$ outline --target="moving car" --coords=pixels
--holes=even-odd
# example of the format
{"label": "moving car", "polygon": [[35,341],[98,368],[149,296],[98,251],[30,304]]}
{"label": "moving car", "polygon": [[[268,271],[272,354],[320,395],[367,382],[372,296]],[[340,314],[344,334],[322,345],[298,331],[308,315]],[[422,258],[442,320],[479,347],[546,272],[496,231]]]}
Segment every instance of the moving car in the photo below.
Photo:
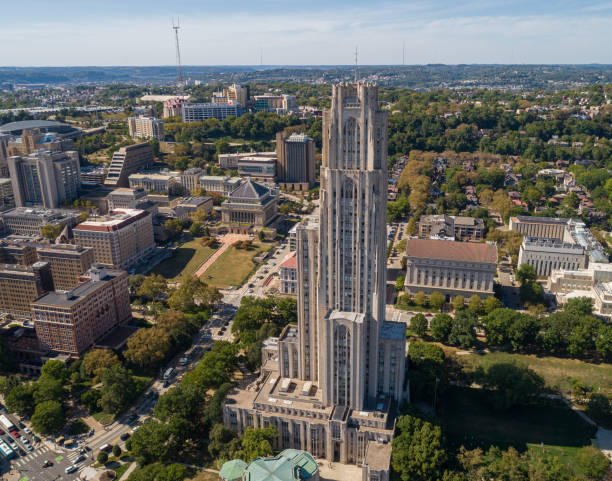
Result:
{"label": "moving car", "polygon": [[65,469],[65,473],[68,474],[72,473],[78,470],[78,467],[74,465],[73,465],[71,466],[70,466]]}
{"label": "moving car", "polygon": [[126,433],[128,432],[121,434],[120,439],[123,441],[127,440],[130,436],[130,433]]}
{"label": "moving car", "polygon": [[77,464],[85,460],[87,458],[83,455],[79,455],[74,461],[73,464]]}
{"label": "moving car", "polygon": [[42,468],[45,468],[53,466],[53,462],[49,460],[45,460],[43,464],[42,463]]}

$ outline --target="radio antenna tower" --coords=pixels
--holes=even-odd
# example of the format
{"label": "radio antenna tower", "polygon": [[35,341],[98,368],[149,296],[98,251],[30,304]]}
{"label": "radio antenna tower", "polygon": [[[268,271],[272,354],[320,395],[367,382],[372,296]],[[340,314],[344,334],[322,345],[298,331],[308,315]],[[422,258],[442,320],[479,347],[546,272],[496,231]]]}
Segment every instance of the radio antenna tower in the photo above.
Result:
{"label": "radio antenna tower", "polygon": [[182,71],[180,51],[179,40],[178,32],[180,28],[180,21],[177,17],[177,23],[175,24],[173,18],[173,25],[172,27],[175,33],[176,54],[177,70],[177,81],[180,86],[183,82],[183,76]]}
{"label": "radio antenna tower", "polygon": [[358,48],[359,47],[355,46],[355,70],[354,68],[355,83],[359,82],[358,81]]}

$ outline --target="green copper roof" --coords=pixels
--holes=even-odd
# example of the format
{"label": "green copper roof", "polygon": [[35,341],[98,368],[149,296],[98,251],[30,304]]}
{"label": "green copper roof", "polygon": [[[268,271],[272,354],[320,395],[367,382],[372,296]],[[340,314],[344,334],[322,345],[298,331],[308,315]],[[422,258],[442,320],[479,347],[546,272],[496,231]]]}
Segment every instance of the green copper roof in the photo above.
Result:
{"label": "green copper roof", "polygon": [[235,459],[224,463],[219,473],[221,478],[225,481],[237,481],[241,480],[244,469],[248,466],[245,462],[239,459]]}
{"label": "green copper roof", "polygon": [[243,479],[245,481],[297,481],[310,479],[317,471],[318,467],[313,457],[309,454],[299,450],[289,449],[282,452],[277,457],[258,458],[251,462],[246,468]]}

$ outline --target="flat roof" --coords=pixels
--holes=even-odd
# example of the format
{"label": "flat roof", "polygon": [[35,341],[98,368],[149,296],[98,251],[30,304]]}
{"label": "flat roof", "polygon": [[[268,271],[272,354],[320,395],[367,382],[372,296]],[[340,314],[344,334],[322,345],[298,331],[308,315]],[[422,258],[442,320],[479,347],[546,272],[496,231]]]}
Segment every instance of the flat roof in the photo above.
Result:
{"label": "flat roof", "polygon": [[102,218],[88,220],[79,224],[72,231],[115,231],[149,215],[150,215],[147,211],[136,209],[115,209],[110,212],[109,215]]}
{"label": "flat roof", "polygon": [[497,246],[487,243],[465,242],[452,241],[448,240],[408,238],[406,245],[406,253],[408,257],[436,259],[442,259],[458,261],[490,263],[497,263]]}
{"label": "flat roof", "polygon": [[539,217],[532,216],[516,216],[511,219],[516,222],[516,221],[524,223],[529,223],[550,224],[566,224],[571,219],[565,218]]}

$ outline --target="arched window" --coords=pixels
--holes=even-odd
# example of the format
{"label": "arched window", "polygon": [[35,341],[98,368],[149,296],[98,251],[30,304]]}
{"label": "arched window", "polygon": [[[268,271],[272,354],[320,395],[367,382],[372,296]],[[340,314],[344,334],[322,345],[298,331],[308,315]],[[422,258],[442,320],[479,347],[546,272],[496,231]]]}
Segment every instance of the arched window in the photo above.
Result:
{"label": "arched window", "polygon": [[360,148],[360,131],[359,124],[354,117],[350,117],[345,123],[343,127],[343,137],[344,141],[343,146],[343,160],[341,168],[354,169],[359,168]]}

